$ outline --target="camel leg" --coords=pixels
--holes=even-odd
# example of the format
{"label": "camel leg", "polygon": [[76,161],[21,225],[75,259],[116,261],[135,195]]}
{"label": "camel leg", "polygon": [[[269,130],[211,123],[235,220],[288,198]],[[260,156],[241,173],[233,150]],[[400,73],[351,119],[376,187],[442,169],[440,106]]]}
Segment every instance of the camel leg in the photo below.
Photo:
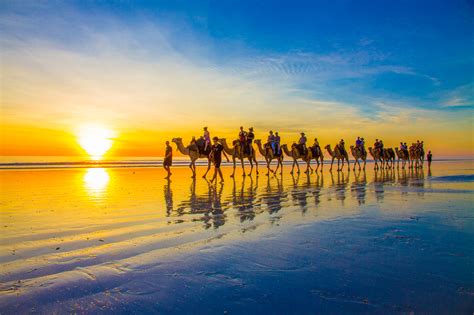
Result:
{"label": "camel leg", "polygon": [[267,172],[266,176],[269,176],[270,170],[273,174],[273,172],[270,168],[270,162],[272,161],[268,161],[270,160],[266,158],[267,168]]}
{"label": "camel leg", "polygon": [[249,162],[251,166],[249,174],[250,177],[252,175],[253,165],[253,163],[251,159],[249,157]]}
{"label": "camel leg", "polygon": [[192,171],[193,175],[192,174],[192,178],[195,178],[196,176],[195,165],[195,161],[191,161],[190,166],[189,166]]}
{"label": "camel leg", "polygon": [[321,170],[319,171],[323,172],[324,161],[322,157],[321,159]]}
{"label": "camel leg", "polygon": [[333,163],[335,158],[333,156],[331,163],[330,171],[332,171],[333,165]]}
{"label": "camel leg", "polygon": [[258,167],[258,163],[256,158],[254,154],[253,158],[255,163],[256,172],[257,176],[259,174]]}
{"label": "camel leg", "polygon": [[241,161],[242,171],[242,176],[246,176],[244,162],[243,158],[241,158],[240,161]]}
{"label": "camel leg", "polygon": [[233,171],[230,177],[234,177],[235,176],[236,164],[236,160],[235,156],[232,157],[233,161]]}
{"label": "camel leg", "polygon": [[292,166],[292,168],[290,174],[293,174],[294,172],[295,161],[296,162],[294,159]]}
{"label": "camel leg", "polygon": [[202,178],[206,178],[207,175],[211,168],[211,162],[209,158],[208,159],[208,165],[207,169],[205,173],[202,177]]}
{"label": "camel leg", "polygon": [[297,172],[299,175],[300,171],[299,164],[297,160],[295,160],[297,167]]}

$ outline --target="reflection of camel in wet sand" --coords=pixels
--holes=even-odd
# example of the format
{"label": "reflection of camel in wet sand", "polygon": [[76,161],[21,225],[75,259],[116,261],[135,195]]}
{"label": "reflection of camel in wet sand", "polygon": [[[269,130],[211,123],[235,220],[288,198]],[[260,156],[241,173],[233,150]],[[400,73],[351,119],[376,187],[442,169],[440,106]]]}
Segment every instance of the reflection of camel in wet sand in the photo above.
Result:
{"label": "reflection of camel in wet sand", "polygon": [[[267,177],[267,185],[265,193],[262,195],[261,202],[262,204],[266,204],[269,214],[273,214],[276,213],[283,208],[282,204],[287,198],[287,194],[284,189],[281,178],[282,177],[275,176],[271,177]],[[279,216],[271,216],[270,219],[272,224],[280,218]],[[271,180],[275,180],[277,185],[275,190],[271,184]]]}
{"label": "reflection of camel in wet sand", "polygon": [[409,156],[406,151],[403,150],[399,150],[396,146],[395,151],[396,154],[398,159],[397,162],[397,168],[399,168],[400,159],[401,161],[402,159],[402,169],[406,169],[405,168],[407,161],[409,164]]}
{"label": "reflection of camel in wet sand", "polygon": [[315,203],[316,207],[321,201],[320,199],[321,195],[321,191],[324,185],[324,181],[323,174],[322,172],[320,176],[316,171],[316,177],[315,190],[314,188],[313,193],[315,199]]}
{"label": "reflection of camel in wet sand", "polygon": [[172,141],[173,142],[177,145],[177,148],[180,153],[184,155],[188,155],[190,157],[191,161],[191,162],[189,166],[193,173],[192,177],[195,178],[196,176],[196,167],[195,163],[197,159],[202,158],[206,158],[208,161],[208,167],[204,175],[203,176],[204,179],[211,168],[209,155],[201,154],[198,151],[190,150],[189,147],[185,147],[182,141],[182,138],[173,138]]}
{"label": "reflection of camel in wet sand", "polygon": [[178,216],[202,214],[202,217],[198,220],[204,222],[204,228],[207,229],[211,227],[217,228],[225,224],[226,216],[222,208],[221,202],[221,198],[223,190],[223,185],[220,185],[219,188],[210,184],[210,182],[206,180],[207,186],[207,190],[202,194],[196,194],[196,181],[193,180],[190,187],[189,199],[181,202],[178,206],[176,210]]}
{"label": "reflection of camel in wet sand", "polygon": [[341,200],[342,202],[346,199],[345,194],[346,188],[349,182],[350,176],[350,172],[349,172],[345,175],[342,173],[338,172],[337,175],[337,185],[334,181],[334,177],[332,172],[331,174],[331,178],[332,186],[335,187],[336,198],[337,200]]}
{"label": "reflection of camel in wet sand", "polygon": [[255,207],[256,200],[258,193],[258,176],[255,187],[254,184],[253,177],[250,176],[250,183],[249,187],[245,190],[246,177],[243,178],[240,191],[237,191],[237,187],[235,178],[233,178],[233,187],[232,194],[231,198],[227,200],[231,203],[234,209],[238,210],[237,215],[240,219],[240,222],[243,222],[247,220],[251,221],[255,218],[256,214]]}
{"label": "reflection of camel in wet sand", "polygon": [[229,147],[227,143],[225,137],[218,140],[223,146],[226,153],[232,156],[233,164],[233,171],[231,177],[235,176],[236,163],[236,159],[240,159],[242,167],[242,172],[243,170],[242,176],[246,176],[244,163],[244,159],[247,158],[251,166],[250,171],[248,175],[252,175],[253,166],[253,162],[255,162],[256,168],[256,174],[258,174],[258,163],[256,159],[256,155],[255,150],[251,147],[250,154],[242,152],[242,148],[238,140],[233,141],[233,148]]}
{"label": "reflection of camel in wet sand", "polygon": [[375,150],[371,147],[369,147],[369,152],[371,155],[374,161],[374,170],[378,170],[379,168],[378,162],[380,162],[381,166],[382,169],[383,167],[383,161],[381,157],[380,151],[379,150]]}
{"label": "reflection of camel in wet sand", "polygon": [[358,164],[358,168],[360,172],[361,168],[361,166],[359,160],[360,159],[364,162],[363,169],[365,170],[367,154],[366,151],[364,154],[360,148],[356,148],[355,146],[351,145],[350,148],[351,149],[351,153],[355,159],[353,170],[355,171],[356,164]]}
{"label": "reflection of camel in wet sand", "polygon": [[295,164],[297,167],[297,172],[300,173],[300,170],[299,165],[297,160],[300,159],[307,163],[307,168],[305,172],[306,173],[310,172],[309,171],[309,165],[312,158],[312,154],[311,150],[306,150],[308,151],[306,155],[301,155],[300,151],[297,146],[294,143],[291,148],[291,151],[289,151],[287,146],[288,145],[285,144],[281,145],[281,148],[285,154],[293,159],[292,169],[290,173],[293,174]]}
{"label": "reflection of camel in wet sand", "polygon": [[[283,159],[283,154],[276,156],[271,148],[264,149],[263,147],[260,139],[256,139],[255,142],[256,143],[260,153],[264,157],[267,164],[267,175],[269,175],[269,172],[276,173],[280,167],[280,175],[283,171],[283,163],[282,165]],[[278,160],[277,161],[277,167],[275,171],[273,171],[270,167],[271,161],[274,159]]]}
{"label": "reflection of camel in wet sand", "polygon": [[366,192],[367,178],[365,170],[361,172],[355,173],[355,177],[354,181],[351,185],[351,190],[353,194],[358,201],[359,205],[365,204]]}
{"label": "reflection of camel in wet sand", "polygon": [[[332,158],[330,170],[331,172],[332,170],[334,159],[338,159],[338,171],[342,171],[344,166],[344,160],[346,160],[348,165],[348,170],[350,170],[350,163],[349,163],[347,151],[341,152],[340,148],[338,143],[335,147],[333,152],[330,145],[329,144],[325,146],[325,148],[328,152]],[[341,159],[342,161],[342,165],[339,169],[340,161]]]}

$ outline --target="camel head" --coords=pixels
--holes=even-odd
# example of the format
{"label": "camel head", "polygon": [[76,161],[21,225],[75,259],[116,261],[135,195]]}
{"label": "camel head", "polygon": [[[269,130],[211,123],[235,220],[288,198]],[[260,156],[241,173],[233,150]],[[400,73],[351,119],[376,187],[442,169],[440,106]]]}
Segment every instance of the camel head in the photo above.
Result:
{"label": "camel head", "polygon": [[324,148],[327,150],[331,149],[330,148],[330,144],[327,144]]}
{"label": "camel head", "polygon": [[177,143],[182,143],[182,138],[178,138],[180,137],[176,138],[173,138],[172,141],[174,143],[179,144]]}
{"label": "camel head", "polygon": [[220,144],[224,144],[226,142],[226,138],[219,138],[218,141]]}
{"label": "camel head", "polygon": [[255,139],[254,141],[257,145],[261,145],[261,139]]}

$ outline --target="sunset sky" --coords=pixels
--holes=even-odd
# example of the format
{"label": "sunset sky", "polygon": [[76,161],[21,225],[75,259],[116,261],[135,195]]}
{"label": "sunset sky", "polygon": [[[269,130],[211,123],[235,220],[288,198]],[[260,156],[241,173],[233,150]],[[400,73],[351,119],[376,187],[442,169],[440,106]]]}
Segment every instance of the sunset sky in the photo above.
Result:
{"label": "sunset sky", "polygon": [[372,144],[375,138],[382,138],[387,146],[394,146],[402,140],[408,143],[422,138],[435,157],[472,157],[474,153],[473,107],[474,103],[474,7],[471,1],[429,1],[72,1],[0,1],[1,82],[1,155],[85,155],[83,142],[100,134],[110,142],[109,156],[157,156],[163,153],[164,141],[179,136],[188,141],[192,135],[201,136],[203,126],[209,126],[212,136],[235,138],[240,125],[255,127],[257,138],[265,138],[269,129],[280,131],[283,143],[293,143],[301,130],[326,145],[342,138],[351,143],[360,135]]}

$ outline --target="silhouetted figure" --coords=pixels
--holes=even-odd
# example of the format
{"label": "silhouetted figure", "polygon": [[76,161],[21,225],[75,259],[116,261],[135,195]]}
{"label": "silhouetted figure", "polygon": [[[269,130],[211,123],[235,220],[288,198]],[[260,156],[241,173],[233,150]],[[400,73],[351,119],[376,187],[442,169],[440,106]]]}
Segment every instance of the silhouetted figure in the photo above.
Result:
{"label": "silhouetted figure", "polygon": [[427,155],[428,167],[429,169],[431,166],[432,158],[432,154],[430,150]]}
{"label": "silhouetted figure", "polygon": [[172,165],[172,148],[169,143],[169,141],[166,141],[166,148],[165,155],[164,159],[163,164],[164,169],[167,171],[167,176],[164,178],[169,179],[172,174],[170,168]]}

